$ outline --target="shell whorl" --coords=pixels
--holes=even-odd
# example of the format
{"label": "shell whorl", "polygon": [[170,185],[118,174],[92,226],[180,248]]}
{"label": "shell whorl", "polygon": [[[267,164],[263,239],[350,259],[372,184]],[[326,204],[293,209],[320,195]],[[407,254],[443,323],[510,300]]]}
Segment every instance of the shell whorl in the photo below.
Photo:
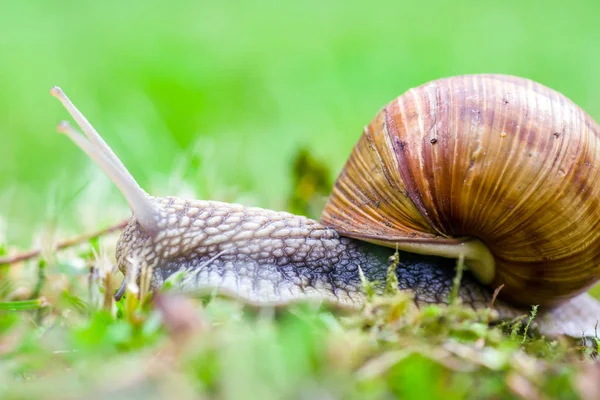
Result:
{"label": "shell whorl", "polygon": [[407,248],[424,244],[459,245],[469,238],[475,238],[486,244],[494,258],[495,268],[492,286],[505,285],[500,295],[517,303],[551,305],[561,303],[590,287],[600,276],[600,221],[598,217],[600,185],[596,184],[600,174],[600,128],[585,112],[560,93],[527,79],[500,75],[470,75],[437,80],[410,90],[385,106],[365,129],[337,181],[321,218],[323,223],[348,236],[394,247],[400,244]]}

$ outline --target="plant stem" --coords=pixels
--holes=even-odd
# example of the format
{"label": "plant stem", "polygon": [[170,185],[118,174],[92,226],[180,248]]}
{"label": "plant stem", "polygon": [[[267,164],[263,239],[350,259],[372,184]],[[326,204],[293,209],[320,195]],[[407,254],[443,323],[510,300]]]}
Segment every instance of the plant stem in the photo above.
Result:
{"label": "plant stem", "polygon": [[45,300],[41,298],[36,298],[38,299],[20,301],[0,302],[0,310],[18,311],[23,310],[38,309],[44,307],[46,304]]}
{"label": "plant stem", "polygon": [[[94,238],[109,234],[116,231],[124,229],[127,224],[128,220],[123,220],[118,223],[103,229],[93,232],[85,234],[57,243],[54,248],[57,251],[80,244]],[[43,250],[39,248],[8,256],[0,257],[0,266],[8,265],[32,259],[39,256]]]}

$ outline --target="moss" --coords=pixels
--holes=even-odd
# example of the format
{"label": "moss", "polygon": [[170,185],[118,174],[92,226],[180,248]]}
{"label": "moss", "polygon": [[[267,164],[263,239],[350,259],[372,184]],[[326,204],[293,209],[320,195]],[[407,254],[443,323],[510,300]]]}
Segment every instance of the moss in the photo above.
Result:
{"label": "moss", "polygon": [[[591,348],[562,338],[550,340],[539,337],[528,328],[535,313],[528,320],[489,327],[487,310],[477,312],[463,307],[457,298],[448,306],[415,307],[409,293],[393,290],[389,281],[387,294],[379,296],[372,292],[362,311],[349,315],[337,315],[331,310],[299,304],[280,311],[249,309],[235,301],[221,298],[193,299],[178,296],[167,287],[160,295],[138,301],[136,288],[129,284],[125,297],[114,305],[104,286],[111,276],[105,272],[90,279],[77,268],[82,252],[74,252],[69,260],[61,260],[60,272],[73,275],[59,280],[54,273],[59,267],[50,262],[44,267],[48,276],[40,289],[37,272],[32,274],[31,293],[41,292],[45,313],[25,308],[1,309],[0,388],[7,398],[37,397],[43,399],[107,396],[114,398],[196,398],[203,396],[218,398],[287,398],[325,397],[359,399],[395,397],[408,398],[580,398],[592,393],[585,383],[592,373],[597,342]],[[4,290],[1,301],[8,301],[11,293]],[[457,271],[456,288],[460,283],[460,266]],[[12,290],[23,290],[13,282]],[[372,285],[364,281],[366,290]]]}

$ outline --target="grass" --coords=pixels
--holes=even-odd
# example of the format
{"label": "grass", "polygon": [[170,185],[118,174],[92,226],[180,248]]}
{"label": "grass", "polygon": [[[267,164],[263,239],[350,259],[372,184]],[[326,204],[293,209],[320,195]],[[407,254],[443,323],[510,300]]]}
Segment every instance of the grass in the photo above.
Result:
{"label": "grass", "polygon": [[[304,303],[281,310],[249,308],[232,300],[216,297],[193,299],[176,295],[167,284],[161,293],[149,297],[147,289],[129,282],[125,297],[115,303],[106,288],[114,288],[114,277],[109,268],[103,268],[100,240],[67,251],[46,264],[34,262],[9,269],[11,280],[3,279],[0,308],[0,391],[3,399],[41,398],[46,399],[111,398],[115,399],[204,398],[234,399],[241,398],[285,399],[320,398],[498,398],[594,398],[597,394],[598,365],[594,360],[597,349],[564,339],[545,339],[528,330],[532,317],[522,322],[489,327],[487,310],[476,312],[463,308],[457,298],[447,307],[434,305],[416,310],[409,294],[387,287],[385,296],[372,295],[359,313],[342,315]],[[37,294],[37,282],[31,287],[15,285],[28,270],[45,281]],[[91,264],[95,267],[88,273],[85,266]]]}
{"label": "grass", "polygon": [[[596,19],[600,6],[595,0],[482,2],[477,0],[416,2],[381,0],[375,2],[326,0],[284,3],[273,0],[211,2],[190,0],[156,1],[108,1],[30,0],[23,2],[0,1],[0,52],[3,56],[0,77],[0,134],[3,140],[0,149],[0,233],[8,242],[30,247],[33,233],[52,224],[77,232],[94,230],[127,215],[120,195],[67,139],[54,133],[54,126],[67,115],[48,91],[54,85],[60,85],[84,111],[145,189],[156,195],[196,193],[200,197],[287,210],[294,162],[304,149],[326,167],[329,181],[337,175],[363,128],[383,105],[413,86],[444,76],[481,72],[499,72],[532,78],[560,91],[600,120],[600,57],[595,51],[600,35]],[[91,213],[101,204],[104,213]]]}

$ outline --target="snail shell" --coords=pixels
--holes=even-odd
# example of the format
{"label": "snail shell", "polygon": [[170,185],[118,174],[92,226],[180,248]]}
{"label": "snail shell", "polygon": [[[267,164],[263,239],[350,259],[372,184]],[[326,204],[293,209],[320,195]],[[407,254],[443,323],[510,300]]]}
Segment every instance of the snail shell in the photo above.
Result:
{"label": "snail shell", "polygon": [[600,278],[599,173],[600,151],[600,129],[597,123],[565,96],[531,80],[503,75],[473,75],[440,79],[410,90],[385,106],[365,129],[337,181],[321,219],[324,224],[347,236],[418,253],[428,253],[451,257],[464,255],[466,263],[483,282],[494,287],[505,285],[500,295],[520,304],[556,305],[586,290]]}

